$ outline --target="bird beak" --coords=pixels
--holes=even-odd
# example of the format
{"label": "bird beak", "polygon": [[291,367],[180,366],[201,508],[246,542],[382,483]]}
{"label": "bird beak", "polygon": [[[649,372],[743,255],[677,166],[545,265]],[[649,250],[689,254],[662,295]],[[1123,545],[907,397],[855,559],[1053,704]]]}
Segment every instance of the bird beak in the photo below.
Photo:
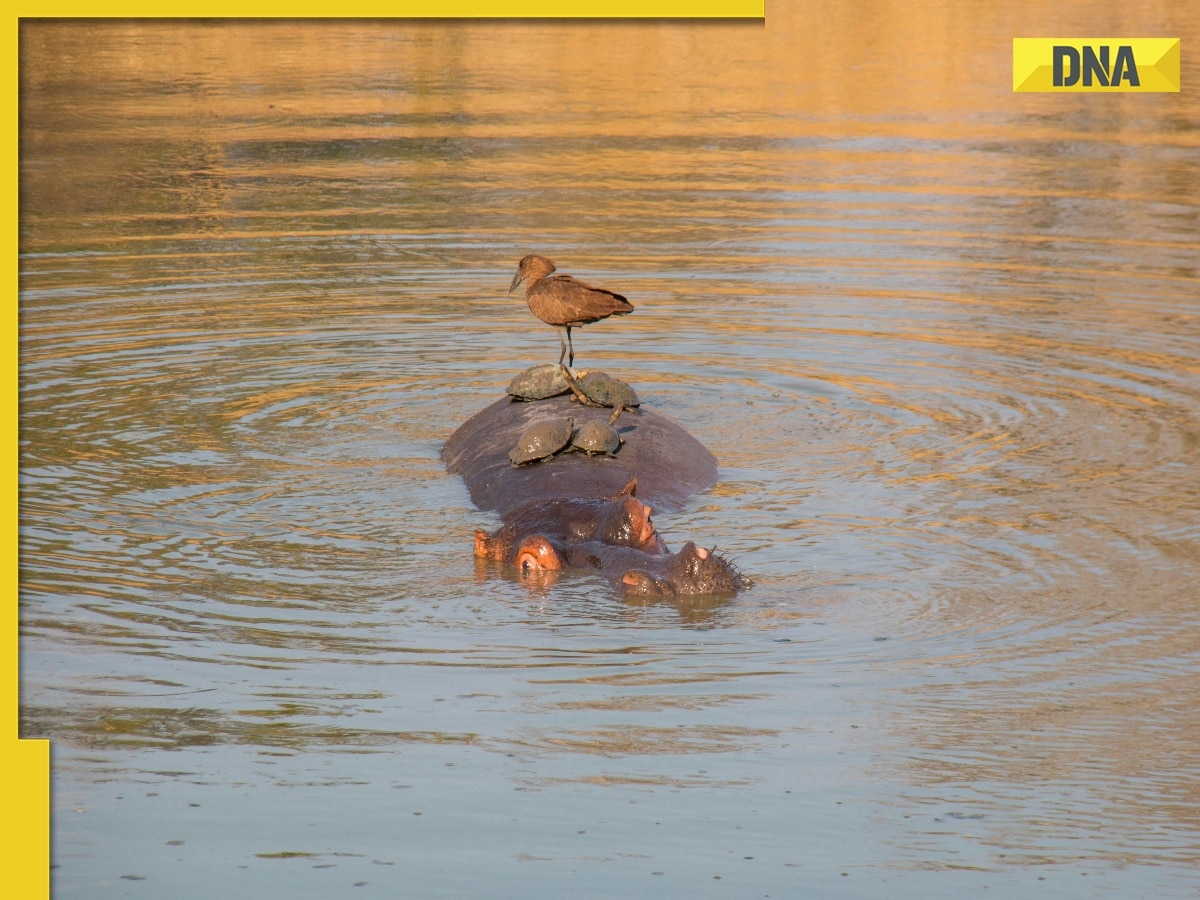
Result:
{"label": "bird beak", "polygon": [[509,293],[516,289],[522,282],[524,277],[520,270],[518,270],[508,290]]}

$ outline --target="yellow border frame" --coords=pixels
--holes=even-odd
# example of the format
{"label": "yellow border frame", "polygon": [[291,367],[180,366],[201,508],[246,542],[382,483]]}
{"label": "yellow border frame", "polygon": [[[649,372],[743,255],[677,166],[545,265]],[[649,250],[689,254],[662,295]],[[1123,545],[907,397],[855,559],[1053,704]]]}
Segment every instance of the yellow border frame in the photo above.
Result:
{"label": "yellow border frame", "polygon": [[[441,0],[400,0],[392,3],[356,2],[338,18],[434,18],[438,19],[503,18],[609,19],[616,18],[765,18],[765,0]],[[317,18],[302,5],[299,9],[276,2],[242,4],[226,3],[205,3],[202,10],[189,10],[174,14],[164,14],[161,8],[142,2],[92,4],[60,2],[46,5],[48,10],[33,12],[22,10],[17,17],[80,18],[272,18]]]}
{"label": "yellow border frame", "polygon": [[[24,898],[50,896],[50,741],[19,739],[18,460],[18,378],[19,374],[18,295],[19,138],[18,129],[19,72],[19,31],[21,18],[97,17],[97,4],[57,3],[38,10],[20,9],[4,37],[4,58],[9,60],[6,112],[10,130],[4,154],[11,177],[4,183],[8,250],[6,268],[14,299],[4,322],[8,390],[4,394],[2,420],[9,430],[4,443],[11,479],[5,485],[3,547],[4,568],[13,591],[9,608],[10,636],[5,648],[3,695],[11,700],[10,720],[14,727],[9,739],[1,741],[5,796],[8,809],[7,837],[3,842],[3,869],[10,894]],[[567,5],[563,0],[442,0],[404,0],[400,3],[355,3],[345,17],[409,18],[765,18],[765,0],[585,0]],[[202,14],[207,17],[257,17],[298,16],[297,11],[277,3],[233,4],[206,4]],[[144,3],[103,4],[103,17],[162,16],[161,11]]]}
{"label": "yellow border frame", "polygon": [[11,737],[0,741],[0,764],[5,774],[4,794],[8,810],[3,866],[7,881],[15,886],[15,897],[49,897],[50,880],[49,859],[50,818],[49,803],[50,742],[46,740],[19,740],[19,717],[18,484],[18,401],[19,397],[18,290],[18,263],[19,163],[18,130],[19,67],[18,55],[19,16],[4,35],[3,58],[9,59],[5,103],[8,139],[5,143],[5,161],[11,176],[3,181],[6,235],[8,279],[14,293],[3,323],[7,388],[0,417],[5,427],[4,451],[11,478],[5,484],[2,546],[4,571],[11,586],[8,639],[3,654],[3,697],[11,699]]}

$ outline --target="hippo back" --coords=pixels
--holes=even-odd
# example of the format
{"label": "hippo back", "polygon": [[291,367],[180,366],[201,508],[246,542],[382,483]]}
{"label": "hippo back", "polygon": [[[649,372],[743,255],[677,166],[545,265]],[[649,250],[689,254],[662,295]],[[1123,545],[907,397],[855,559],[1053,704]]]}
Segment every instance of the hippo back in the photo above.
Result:
{"label": "hippo back", "polygon": [[481,509],[497,511],[503,518],[515,508],[531,501],[614,496],[636,475],[638,498],[659,511],[678,510],[691,496],[712,486],[717,480],[717,459],[670,416],[643,407],[640,413],[626,412],[615,423],[624,443],[614,458],[576,453],[561,454],[527,466],[513,467],[508,455],[525,429],[534,422],[555,417],[572,417],[576,427],[591,419],[606,421],[611,414],[609,409],[584,407],[565,396],[532,402],[514,401],[506,397],[480,411],[455,431],[442,450],[442,458],[449,472],[463,477],[473,502]]}

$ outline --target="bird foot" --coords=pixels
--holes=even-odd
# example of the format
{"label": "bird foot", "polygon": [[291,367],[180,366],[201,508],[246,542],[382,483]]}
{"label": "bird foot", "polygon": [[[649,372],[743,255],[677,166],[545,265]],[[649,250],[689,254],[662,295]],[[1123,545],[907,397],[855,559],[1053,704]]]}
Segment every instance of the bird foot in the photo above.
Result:
{"label": "bird foot", "polygon": [[[603,405],[590,400],[580,388],[577,382],[576,377],[567,366],[560,363],[560,367],[563,375],[576,400],[582,405],[593,407],[600,407]],[[587,374],[586,370],[577,377],[582,377]]]}

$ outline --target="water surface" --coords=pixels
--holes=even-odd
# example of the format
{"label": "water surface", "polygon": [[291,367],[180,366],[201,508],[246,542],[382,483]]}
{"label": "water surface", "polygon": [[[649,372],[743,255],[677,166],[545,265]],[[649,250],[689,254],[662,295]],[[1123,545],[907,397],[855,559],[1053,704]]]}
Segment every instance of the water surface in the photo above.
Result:
{"label": "water surface", "polygon": [[[1069,31],[1053,14],[930,5],[774,11],[762,24],[314,23],[23,23],[21,35],[21,735],[52,739],[53,891],[58,896],[961,896],[993,891],[1051,896],[1193,896],[1200,857],[1200,361],[1200,109],[1194,95],[1012,95],[1010,37]],[[558,338],[505,289],[527,251],[631,298],[636,314],[576,331],[577,361],[630,380],[648,404],[680,419],[721,461],[721,482],[657,524],[673,546],[691,538],[734,554],[756,587],[724,602],[628,605],[597,577],[573,573],[541,588],[476,568],[471,533],[497,524],[440,465],[441,443],[524,367],[557,358]],[[1129,16],[1121,4],[1086,6],[1093,32],[1199,35],[1180,3]],[[931,33],[974,54],[894,55],[888,49]],[[1200,76],[1185,52],[1184,84]]]}

